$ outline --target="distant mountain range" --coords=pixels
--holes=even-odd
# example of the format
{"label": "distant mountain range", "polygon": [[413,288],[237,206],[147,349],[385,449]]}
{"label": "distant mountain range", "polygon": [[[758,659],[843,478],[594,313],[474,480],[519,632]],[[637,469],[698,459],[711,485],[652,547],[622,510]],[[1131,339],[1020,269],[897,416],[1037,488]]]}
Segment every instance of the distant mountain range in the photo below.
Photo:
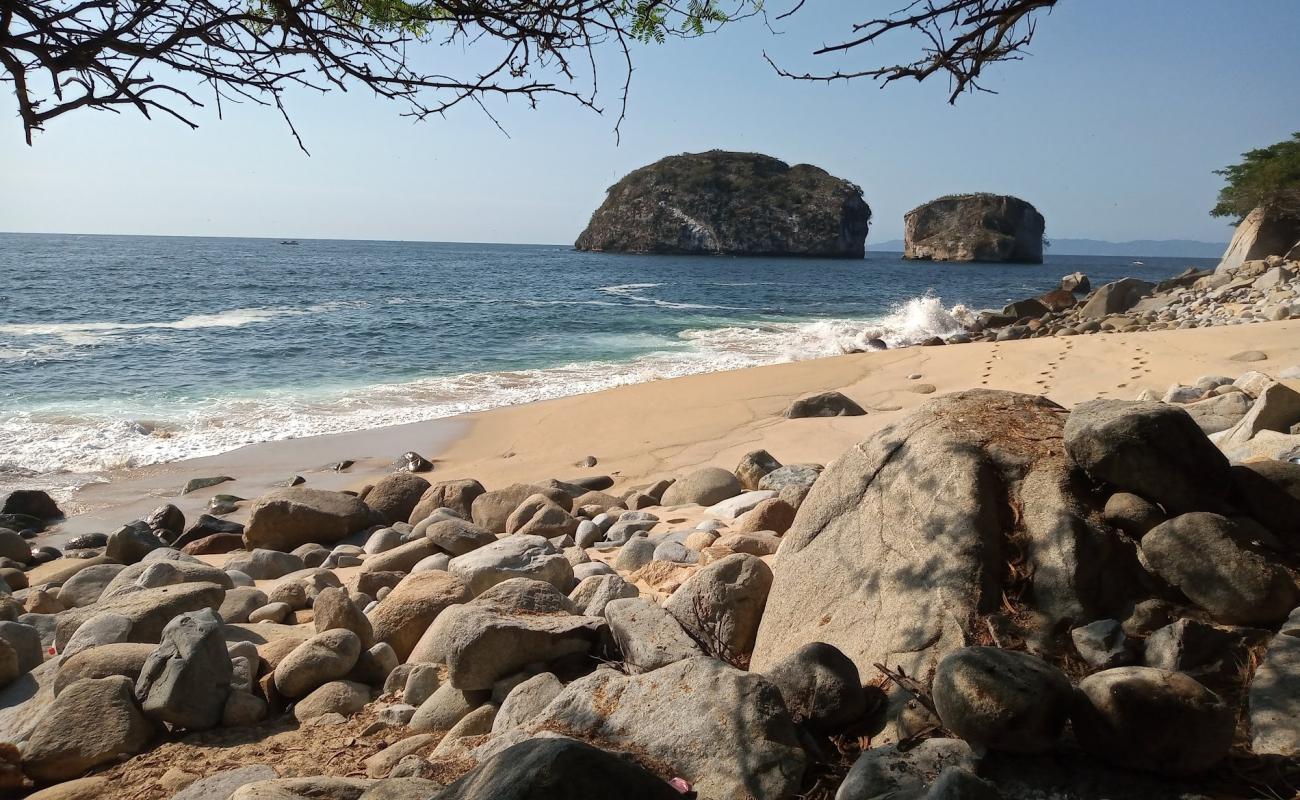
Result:
{"label": "distant mountain range", "polygon": [[[1051,246],[1044,251],[1046,255],[1118,256],[1127,257],[1161,257],[1218,258],[1222,256],[1227,246],[1227,242],[1209,242],[1179,239],[1171,240],[1138,240],[1123,242],[1114,242],[1090,239],[1049,238]],[[877,242],[867,241],[867,252],[901,252],[905,249],[903,239]]]}

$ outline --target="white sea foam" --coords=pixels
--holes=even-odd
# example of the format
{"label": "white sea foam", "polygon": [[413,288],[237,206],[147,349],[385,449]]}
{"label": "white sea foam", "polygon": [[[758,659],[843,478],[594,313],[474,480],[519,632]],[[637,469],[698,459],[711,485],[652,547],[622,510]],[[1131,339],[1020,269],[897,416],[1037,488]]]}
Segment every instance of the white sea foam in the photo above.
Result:
{"label": "white sea foam", "polygon": [[0,324],[0,335],[15,337],[55,337],[70,345],[84,345],[97,344],[107,337],[126,332],[153,330],[190,330],[231,327],[236,328],[269,321],[279,318],[332,311],[353,305],[346,303],[328,303],[306,308],[243,308],[215,313],[190,315],[176,320],[140,322],[114,322],[102,321],[12,324]]}
{"label": "white sea foam", "polygon": [[[676,343],[633,334],[611,343],[656,351],[622,362],[583,362],[542,369],[465,374],[361,387],[341,387],[297,394],[282,391],[242,397],[223,397],[171,408],[137,409],[99,405],[0,414],[0,484],[12,484],[14,475],[63,475],[46,483],[86,483],[104,471],[216,454],[251,443],[368,429],[583,393],[664,378],[814,358],[867,349],[874,338],[896,347],[958,332],[969,313],[963,307],[945,308],[936,296],[911,299],[883,317],[866,320],[831,319],[685,330]],[[247,309],[202,319],[189,317],[166,326],[210,324],[219,316],[225,324],[246,324],[266,318]],[[634,292],[649,285],[632,285],[620,288]]]}
{"label": "white sea foam", "polygon": [[647,290],[662,287],[661,283],[633,283],[612,286],[598,287],[596,291],[637,304],[654,306],[664,308],[686,310],[743,310],[739,306],[711,305],[675,302],[647,296],[643,293]]}

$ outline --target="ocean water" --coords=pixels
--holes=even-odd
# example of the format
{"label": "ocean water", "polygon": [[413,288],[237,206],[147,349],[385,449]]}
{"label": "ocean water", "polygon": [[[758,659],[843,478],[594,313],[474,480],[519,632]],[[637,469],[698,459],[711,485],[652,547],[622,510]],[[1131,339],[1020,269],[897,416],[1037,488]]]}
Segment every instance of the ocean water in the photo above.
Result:
{"label": "ocean water", "polygon": [[642,256],[578,253],[568,247],[305,240],[294,246],[261,239],[82,236],[0,234],[0,490],[22,484],[65,489],[100,479],[105,471],[228,451],[248,443],[364,429],[597,390],[652,379],[840,354],[882,337],[892,348],[958,330],[967,313],[1054,289],[1061,275],[1081,269],[1096,285],[1130,274],[1157,279],[1214,260],[1141,258],[1049,256],[1044,266],[904,262],[898,253],[872,253],[863,261]]}

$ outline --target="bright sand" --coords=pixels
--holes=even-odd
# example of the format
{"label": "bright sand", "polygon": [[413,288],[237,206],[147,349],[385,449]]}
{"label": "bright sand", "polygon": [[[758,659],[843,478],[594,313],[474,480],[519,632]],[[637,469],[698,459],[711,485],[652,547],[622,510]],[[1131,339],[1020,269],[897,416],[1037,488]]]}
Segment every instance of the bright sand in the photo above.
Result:
{"label": "bright sand", "polygon": [[[1300,320],[1202,329],[1084,336],[899,349],[685,377],[379,430],[253,445],[221,455],[122,472],[109,483],[83,488],[72,501],[86,511],[67,521],[58,533],[107,532],[165,502],[174,502],[193,520],[213,494],[228,493],[251,499],[294,474],[301,474],[313,488],[358,489],[387,473],[400,453],[412,449],[435,461],[437,469],[422,476],[433,481],[473,476],[490,489],[516,482],[606,474],[616,477],[615,492],[710,464],[732,469],[744,453],[763,447],[783,463],[829,463],[852,444],[906,415],[930,396],[914,391],[928,383],[939,394],[978,387],[1041,394],[1066,407],[1097,397],[1131,399],[1147,388],[1162,394],[1173,383],[1188,383],[1205,374],[1235,376],[1254,369],[1274,374],[1300,362]],[[837,388],[867,409],[867,416],[787,420],[781,414],[794,398]],[[186,479],[225,474],[237,480],[176,498]],[[1244,350],[1262,350],[1270,358],[1253,364],[1229,358]],[[357,462],[345,472],[334,472],[327,465],[347,458]],[[593,469],[574,466],[588,454],[599,460]],[[248,505],[229,519],[244,520]]]}

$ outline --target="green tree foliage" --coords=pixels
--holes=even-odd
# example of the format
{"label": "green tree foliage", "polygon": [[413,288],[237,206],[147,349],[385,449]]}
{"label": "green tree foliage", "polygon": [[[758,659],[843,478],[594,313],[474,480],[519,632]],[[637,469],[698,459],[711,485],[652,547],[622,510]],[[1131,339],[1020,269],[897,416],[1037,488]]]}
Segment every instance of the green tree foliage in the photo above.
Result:
{"label": "green tree foliage", "polygon": [[1265,148],[1255,149],[1243,154],[1241,163],[1229,166],[1214,172],[1226,178],[1227,184],[1220,190],[1217,203],[1211,212],[1212,216],[1233,217],[1239,222],[1256,207],[1262,207],[1273,216],[1300,219],[1300,132],[1296,132],[1291,138]]}

